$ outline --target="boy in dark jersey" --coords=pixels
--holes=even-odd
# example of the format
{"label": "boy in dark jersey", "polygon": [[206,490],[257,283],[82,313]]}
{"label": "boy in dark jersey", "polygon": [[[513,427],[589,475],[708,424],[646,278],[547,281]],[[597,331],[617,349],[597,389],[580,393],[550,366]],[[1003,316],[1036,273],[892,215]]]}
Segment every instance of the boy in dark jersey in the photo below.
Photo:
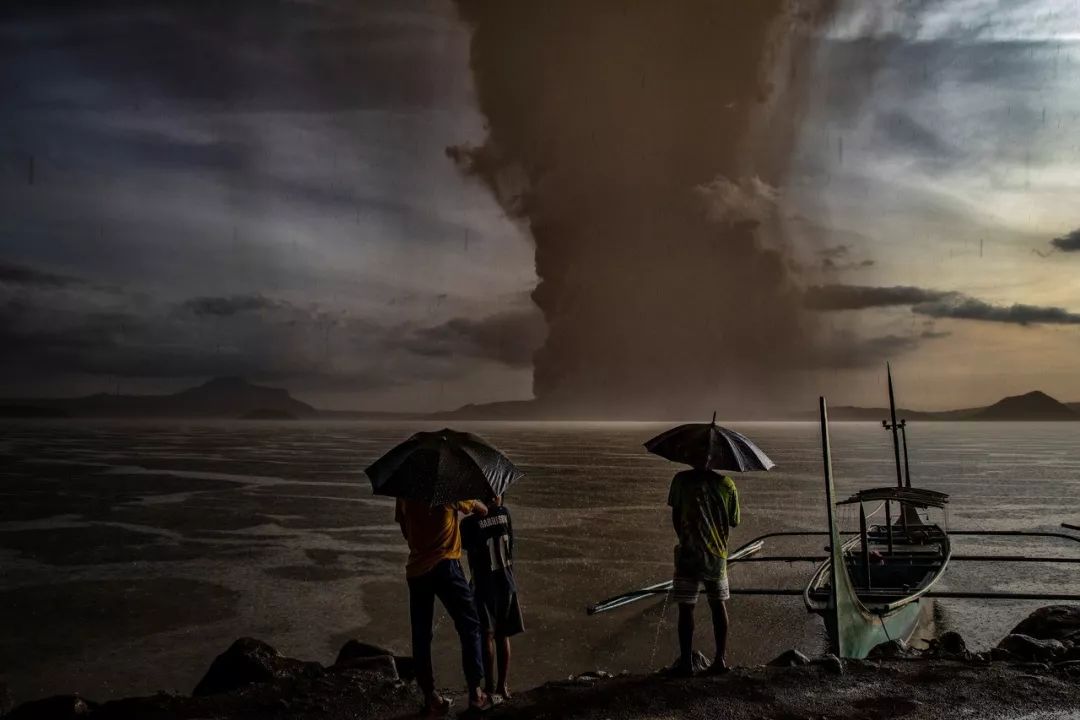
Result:
{"label": "boy in dark jersey", "polygon": [[[461,521],[462,545],[468,556],[474,591],[474,598],[483,631],[486,635],[483,650],[487,691],[507,699],[510,695],[507,682],[510,658],[510,637],[524,630],[512,565],[514,539],[510,514],[499,496],[495,498],[486,517],[469,516]],[[497,676],[495,664],[497,655]]]}

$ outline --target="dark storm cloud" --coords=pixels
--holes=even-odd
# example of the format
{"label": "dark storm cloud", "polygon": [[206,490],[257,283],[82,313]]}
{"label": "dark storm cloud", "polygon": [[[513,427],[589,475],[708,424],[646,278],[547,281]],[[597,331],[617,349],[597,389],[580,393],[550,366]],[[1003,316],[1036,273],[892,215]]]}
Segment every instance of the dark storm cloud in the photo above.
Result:
{"label": "dark storm cloud", "polygon": [[12,263],[0,259],[0,284],[34,286],[60,288],[80,284],[81,280],[70,276],[58,274],[34,268],[29,266]]}
{"label": "dark storm cloud", "polygon": [[[803,169],[823,177],[836,170],[837,143],[842,143],[849,157],[871,173],[874,158],[906,162],[922,173],[939,175],[943,172],[977,172],[995,187],[1015,179],[1001,176],[1001,165],[1022,165],[1033,168],[1060,160],[1062,145],[1049,141],[1048,123],[1055,123],[1055,106],[1040,98],[1052,82],[1047,70],[1060,64],[1062,74],[1070,72],[1070,60],[1056,42],[995,40],[971,36],[978,31],[955,28],[950,36],[919,40],[912,34],[918,26],[911,26],[903,36],[898,32],[826,41],[822,57],[824,80],[819,105],[828,113],[814,122],[827,130],[823,142],[805,143],[801,150]],[[988,109],[979,101],[972,102],[970,111],[957,113],[963,124],[941,121],[983,93],[997,93],[1008,87],[1001,104]],[[940,97],[952,98],[943,104]]]}
{"label": "dark storm cloud", "polygon": [[1080,251],[1080,229],[1076,229],[1069,233],[1051,240],[1051,245],[1057,250],[1063,252],[1075,252]]}
{"label": "dark storm cloud", "polygon": [[[265,3],[258,0],[239,0],[225,4],[163,0],[141,3],[114,0],[94,3],[7,2],[4,6],[4,42],[0,44],[0,93],[9,108],[41,107],[136,106],[166,96],[170,102],[254,110],[302,110],[427,105],[440,90],[432,77],[431,56],[439,46],[428,41],[441,19],[420,1],[388,3],[360,0],[347,4],[300,2]],[[84,69],[82,81],[61,91],[50,81],[68,63],[76,63]],[[39,82],[21,82],[35,68]]]}
{"label": "dark storm cloud", "polygon": [[260,295],[235,295],[226,297],[202,297],[192,298],[182,303],[181,308],[199,316],[213,316],[226,317],[243,313],[275,308],[281,306],[281,301],[269,299]]}
{"label": "dark storm cloud", "polygon": [[[820,311],[839,311],[908,306],[917,314],[935,318],[983,321],[1021,325],[1042,324],[1080,324],[1080,315],[1058,307],[1021,304],[995,305],[952,291],[941,291],[909,286],[882,287],[843,285],[812,286],[805,291],[804,300],[807,307]],[[943,337],[929,329],[923,335],[927,338]]]}
{"label": "dark storm cloud", "polygon": [[914,120],[909,114],[899,111],[879,112],[875,117],[875,126],[876,140],[893,152],[898,152],[917,159],[934,163],[952,165],[964,154],[946,142],[935,132]]}
{"label": "dark storm cloud", "polygon": [[[134,295],[55,294],[50,287],[24,288],[0,303],[0,371],[29,380],[81,376],[88,377],[196,380],[233,374],[254,380],[301,384],[307,390],[379,390],[431,379],[453,380],[469,370],[469,366],[449,361],[455,358],[480,359],[515,368],[526,367],[543,336],[543,322],[536,311],[509,311],[478,320],[458,318],[433,327],[418,328],[413,323],[382,323],[316,304],[301,306],[282,299],[255,294],[214,297],[196,297],[174,304],[158,304]],[[103,296],[112,304],[106,309],[95,307]]]}
{"label": "dark storm cloud", "polygon": [[843,262],[838,262],[828,258],[824,258],[821,264],[823,270],[837,272],[842,271],[866,269],[874,266],[876,261],[869,259],[859,261]]}
{"label": "dark storm cloud", "polygon": [[509,311],[475,320],[468,318],[455,318],[436,326],[418,330],[409,341],[408,346],[412,351],[424,355],[450,357],[455,356],[472,357],[490,360],[512,367],[531,368],[535,351],[542,345],[546,332],[543,318],[537,310],[529,309],[518,311]]}
{"label": "dark storm cloud", "polygon": [[835,272],[864,269],[874,266],[876,261],[869,259],[857,260],[851,258],[851,246],[840,244],[824,248],[818,252],[822,270],[829,272]]}
{"label": "dark storm cloud", "polygon": [[917,304],[912,308],[915,313],[931,317],[982,321],[1012,324],[1024,326],[1035,324],[1080,324],[1080,315],[1059,307],[1016,304],[1006,306],[990,304],[970,297],[956,296],[942,300]]}
{"label": "dark storm cloud", "polygon": [[807,289],[804,295],[804,304],[810,309],[826,311],[852,310],[900,306],[943,300],[956,294],[951,292],[932,290],[910,286],[896,286],[886,287],[843,285],[838,284],[813,286]]}

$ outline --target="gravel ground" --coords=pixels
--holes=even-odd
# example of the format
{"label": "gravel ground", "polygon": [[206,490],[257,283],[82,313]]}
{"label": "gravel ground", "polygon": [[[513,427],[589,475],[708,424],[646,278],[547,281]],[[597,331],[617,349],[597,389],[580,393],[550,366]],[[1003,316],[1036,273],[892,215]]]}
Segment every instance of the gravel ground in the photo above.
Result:
{"label": "gravel ground", "polygon": [[792,668],[761,668],[737,669],[723,677],[674,680],[653,676],[623,676],[604,680],[551,683],[517,697],[493,713],[495,718],[574,718],[604,720],[666,720],[670,718],[768,718],[778,720],[875,720],[879,718],[909,718],[913,720],[940,720],[947,713],[948,718],[1080,719],[1080,668],[1064,669],[1035,664],[978,663],[937,660],[897,660],[872,662],[847,662],[841,676],[821,664]]}

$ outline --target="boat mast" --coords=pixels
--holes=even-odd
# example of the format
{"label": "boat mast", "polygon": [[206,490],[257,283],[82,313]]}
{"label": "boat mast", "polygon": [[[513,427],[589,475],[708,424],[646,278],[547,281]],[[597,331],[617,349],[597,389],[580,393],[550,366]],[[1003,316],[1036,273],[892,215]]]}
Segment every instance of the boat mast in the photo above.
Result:
{"label": "boat mast", "polygon": [[900,447],[894,392],[891,371],[891,366],[887,363],[888,390],[890,406],[890,417],[891,421],[890,426],[894,448],[894,452],[897,482],[897,487],[903,487],[904,485],[901,464]]}
{"label": "boat mast", "polygon": [[906,487],[911,488],[912,486],[910,472],[910,467],[906,437],[906,420],[902,419],[900,422],[900,426],[903,448],[904,470]]}

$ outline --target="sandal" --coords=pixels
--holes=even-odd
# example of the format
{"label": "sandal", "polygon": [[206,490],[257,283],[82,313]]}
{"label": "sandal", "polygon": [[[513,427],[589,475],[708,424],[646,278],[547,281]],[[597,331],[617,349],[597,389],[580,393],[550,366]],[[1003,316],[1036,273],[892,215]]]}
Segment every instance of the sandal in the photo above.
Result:
{"label": "sandal", "polygon": [[485,693],[483,699],[479,702],[470,700],[467,710],[462,713],[462,716],[471,717],[476,717],[487,713],[494,709],[495,705],[493,698]]}
{"label": "sandal", "polygon": [[453,701],[452,699],[436,695],[429,699],[421,709],[419,715],[423,717],[444,717],[449,714]]}
{"label": "sandal", "polygon": [[726,663],[714,662],[700,674],[707,676],[720,676],[728,673],[732,670]]}
{"label": "sandal", "polygon": [[667,677],[676,678],[689,678],[694,676],[693,664],[677,661],[674,664],[662,670],[661,674]]}

